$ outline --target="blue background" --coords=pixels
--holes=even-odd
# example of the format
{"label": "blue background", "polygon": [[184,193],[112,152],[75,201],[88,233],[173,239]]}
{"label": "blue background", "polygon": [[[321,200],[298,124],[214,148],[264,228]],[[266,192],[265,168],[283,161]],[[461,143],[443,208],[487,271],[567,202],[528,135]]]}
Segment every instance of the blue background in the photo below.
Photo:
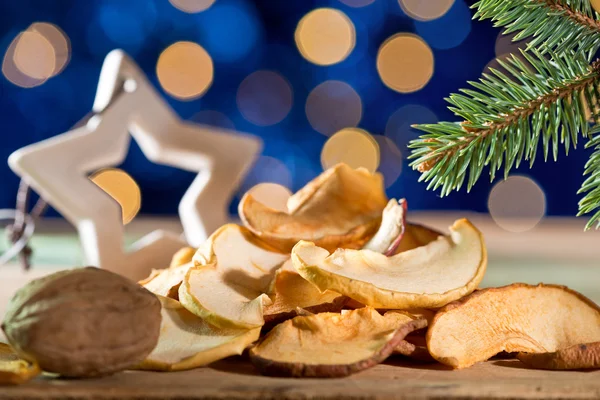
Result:
{"label": "blue background", "polygon": [[[427,106],[439,120],[456,120],[447,109],[443,98],[465,86],[465,81],[477,79],[487,63],[495,56],[494,47],[499,31],[486,22],[471,21],[471,12],[463,0],[456,0],[451,10],[443,17],[429,22],[418,22],[403,14],[396,0],[378,0],[366,7],[352,8],[337,0],[218,0],[208,11],[189,15],[176,9],[166,0],[20,0],[0,2],[0,50],[2,55],[16,35],[34,22],[51,22],[62,28],[71,40],[72,53],[70,62],[62,73],[36,88],[22,89],[0,76],[0,208],[13,207],[18,181],[5,162],[10,153],[21,147],[66,131],[91,109],[104,56],[113,48],[122,48],[135,59],[155,86],[159,87],[155,72],[156,62],[161,52],[172,43],[182,40],[194,41],[203,46],[213,58],[215,70],[213,86],[201,99],[189,102],[176,101],[159,89],[178,113],[187,120],[202,110],[217,110],[233,121],[236,129],[261,136],[265,142],[264,155],[281,160],[291,172],[292,189],[296,190],[321,171],[320,151],[327,138],[311,128],[305,113],[306,98],[312,89],[325,80],[335,79],[347,82],[359,93],[363,103],[363,117],[359,126],[374,134],[383,134],[389,117],[401,107],[411,105],[408,110],[424,110],[413,105]],[[294,43],[294,31],[299,20],[310,10],[327,6],[343,10],[354,23],[357,33],[356,49],[345,61],[330,67],[312,65],[300,55]],[[378,48],[389,36],[400,32],[415,32],[427,41],[434,51],[435,71],[432,79],[421,91],[401,95],[385,87],[377,74],[375,60]],[[280,124],[260,128],[244,119],[236,106],[236,91],[243,79],[260,68],[276,70],[292,84],[294,105],[291,112]],[[149,163],[133,141],[128,157],[122,167],[134,177],[142,189],[143,202],[142,213],[175,214],[179,200],[193,178],[193,174]],[[533,177],[547,194],[547,215],[576,214],[578,197],[576,193],[583,179],[581,175],[588,153],[581,145],[567,157],[561,152],[558,163],[538,161],[532,171],[523,166],[516,172]],[[406,196],[412,209],[466,209],[485,212],[491,184],[484,174],[470,194],[463,190],[443,199],[417,181],[419,174],[408,167],[405,159],[402,175],[388,190],[389,196]],[[394,139],[400,147],[419,133],[405,128],[410,123],[431,122],[431,113],[407,112],[410,118]],[[247,180],[253,183],[269,179],[270,168],[260,161]],[[401,151],[406,155],[409,151],[402,146]],[[204,121],[219,124],[218,120]]]}

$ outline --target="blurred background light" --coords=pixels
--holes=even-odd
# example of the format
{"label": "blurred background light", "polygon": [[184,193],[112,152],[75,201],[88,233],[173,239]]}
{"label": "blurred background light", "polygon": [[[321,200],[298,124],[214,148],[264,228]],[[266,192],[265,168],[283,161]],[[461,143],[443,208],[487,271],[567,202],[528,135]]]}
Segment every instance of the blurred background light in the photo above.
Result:
{"label": "blurred background light", "polygon": [[404,12],[406,14],[412,18],[419,21],[427,21],[439,18],[448,12],[448,11],[452,6],[455,0],[398,0],[400,6]]}
{"label": "blurred background light", "polygon": [[402,170],[403,155],[398,147],[390,138],[379,135],[373,135],[372,136],[379,145],[380,161],[378,170],[383,174],[384,178],[385,187],[389,188],[397,181],[401,174]]}
{"label": "blurred background light", "polygon": [[438,118],[432,110],[425,106],[417,104],[408,104],[401,107],[390,116],[385,127],[385,136],[391,139],[400,149],[407,149],[408,143],[412,140],[418,138],[421,132],[411,127],[414,124],[432,124],[438,122]]}
{"label": "blurred background light", "polygon": [[243,80],[238,89],[237,94],[237,104],[240,112],[247,121],[259,126],[267,126],[276,124],[282,121],[288,114],[292,108],[293,100],[293,92],[290,83],[282,76],[277,72],[265,70],[260,70],[251,74]]}
{"label": "blurred background light", "polygon": [[259,184],[264,183],[274,183],[288,188],[292,187],[293,178],[289,168],[279,159],[269,156],[260,156],[256,161],[249,173],[245,178],[241,186],[240,191],[242,194]]}
{"label": "blurred background light", "polygon": [[387,39],[380,47],[377,57],[377,69],[381,78],[385,85],[391,89],[401,93],[407,93],[416,91],[422,88],[428,83],[432,76],[434,71],[434,58],[433,53],[425,41],[416,35],[407,33],[399,33]]}
{"label": "blurred background light", "polygon": [[343,128],[357,126],[362,118],[362,102],[360,97],[356,91],[347,83],[335,80],[330,80],[322,83],[315,87],[307,97],[305,109],[308,120],[313,129],[325,135],[329,136]]}
{"label": "blurred background light", "polygon": [[[471,30],[471,12],[469,8],[463,0],[455,0],[449,10],[439,18],[428,21],[415,21],[415,25],[416,33],[420,35],[430,46],[436,49],[449,49],[460,45],[467,37]],[[422,0],[421,3],[427,4],[439,2],[443,0],[427,1]]]}
{"label": "blurred background light", "polygon": [[342,129],[329,138],[323,147],[321,154],[321,162],[323,169],[327,169],[339,163],[345,163],[354,168],[364,167],[372,172],[376,171],[379,165],[380,159],[380,155],[379,146],[376,140],[365,130],[353,127]]}
{"label": "blurred background light", "polygon": [[44,22],[35,22],[28,29],[28,31],[36,32],[40,34],[52,45],[55,64],[51,76],[55,76],[62,72],[68,63],[71,56],[71,45],[68,36],[57,26],[53,24]]}
{"label": "blurred background light", "polygon": [[348,6],[356,8],[363,7],[371,4],[376,0],[338,0],[342,3]]}
{"label": "blurred background light", "polygon": [[182,41],[173,44],[167,48],[160,54],[156,67],[156,71],[158,79],[162,87],[167,93],[176,98],[182,100],[193,100],[203,95],[209,88],[213,80],[214,71],[212,59],[208,53],[198,44],[191,42]]}
{"label": "blurred background light", "polygon": [[[15,55],[17,47],[18,47],[25,32],[21,32],[14,38],[8,47],[3,58],[2,69],[3,74],[6,79],[15,85],[25,88],[29,88],[41,85],[45,82],[47,78],[38,78],[27,75],[18,68],[15,62]],[[51,63],[49,62],[44,62],[48,67]]]}
{"label": "blurred background light", "polygon": [[355,47],[356,39],[356,34],[354,25],[350,19],[340,10],[329,8],[320,8],[310,12],[303,17],[298,24],[295,33],[295,39],[298,49],[304,58],[313,63],[319,65],[332,65],[340,62],[346,59]]}
{"label": "blurred background light", "polygon": [[279,211],[286,212],[288,211],[287,202],[292,193],[287,187],[274,183],[261,183],[251,188],[249,192],[256,200],[265,205]]}
{"label": "blurred background light", "polygon": [[593,7],[595,11],[600,13],[600,0],[591,0],[592,7]]}
{"label": "blurred background light", "polygon": [[116,168],[108,168],[97,171],[88,178],[102,189],[116,201],[121,207],[122,211],[123,225],[127,224],[133,220],[140,210],[141,204],[141,192],[139,186],[131,176],[123,170]]}
{"label": "blurred background light", "polygon": [[191,120],[201,124],[213,126],[230,130],[235,130],[235,125],[231,119],[224,114],[218,111],[212,110],[202,110],[192,116]]}
{"label": "blurred background light", "polygon": [[52,76],[55,65],[55,56],[54,49],[49,41],[43,35],[36,31],[26,30],[19,35],[14,49],[13,60],[14,66],[22,73],[36,80],[44,81]]}
{"label": "blurred background light", "polygon": [[498,182],[491,190],[488,201],[488,207],[490,214],[499,227],[511,232],[525,232],[535,227],[542,219],[546,212],[546,200],[544,191],[537,183],[530,178],[525,176],[514,175],[509,176],[507,180]]}
{"label": "blurred background light", "polygon": [[173,6],[182,11],[188,13],[196,13],[201,12],[207,9],[212,6],[215,0],[168,0]]}

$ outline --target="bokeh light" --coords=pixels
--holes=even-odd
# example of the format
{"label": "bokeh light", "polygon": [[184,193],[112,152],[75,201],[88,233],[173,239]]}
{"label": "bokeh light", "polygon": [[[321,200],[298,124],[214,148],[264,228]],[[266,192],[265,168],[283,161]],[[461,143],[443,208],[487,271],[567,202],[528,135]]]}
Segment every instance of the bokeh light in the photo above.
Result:
{"label": "bokeh light", "polygon": [[[416,33],[422,37],[432,48],[444,50],[459,46],[468,36],[471,30],[471,20],[472,16],[471,11],[464,0],[455,0],[451,8],[442,16],[436,19],[428,21],[414,21]],[[420,1],[427,4],[440,2],[440,0],[434,1]]]}
{"label": "bokeh light", "polygon": [[591,0],[591,4],[595,11],[600,13],[600,0]]}
{"label": "bokeh light", "polygon": [[455,0],[402,0],[398,0],[400,6],[404,12],[406,14],[412,18],[419,21],[427,21],[436,19],[441,17],[448,12],[448,11],[452,6]]}
{"label": "bokeh light", "polygon": [[401,151],[391,139],[387,137],[378,135],[371,136],[375,139],[379,146],[380,158],[380,162],[378,170],[383,174],[384,178],[385,187],[389,188],[397,181],[401,174],[402,170],[403,157]]}
{"label": "bokeh light", "polygon": [[417,104],[408,104],[401,107],[390,116],[385,127],[385,135],[394,141],[400,150],[405,152],[409,149],[407,147],[410,141],[418,138],[421,132],[411,127],[414,124],[433,124],[439,122],[436,115],[430,108]]}
{"label": "bokeh light", "polygon": [[261,126],[268,126],[276,124],[282,121],[288,114],[292,108],[293,100],[293,92],[290,83],[282,76],[278,73],[273,71],[261,70],[251,74],[243,80],[238,89],[237,94],[237,104],[240,111],[244,118],[256,125]]}
{"label": "bokeh light", "polygon": [[525,39],[514,42],[513,39],[517,33],[504,34],[501,30],[496,39],[495,46],[495,53],[497,57],[507,54],[512,53],[516,54],[520,54],[519,49],[526,49],[527,40]]}
{"label": "bokeh light", "polygon": [[292,174],[284,162],[276,158],[269,156],[260,156],[256,161],[248,174],[245,178],[241,185],[240,190],[242,194],[259,184],[264,183],[275,183],[288,188],[292,186]]}
{"label": "bokeh light", "polygon": [[71,45],[68,36],[56,25],[44,22],[35,22],[28,29],[28,31],[36,32],[42,35],[51,45],[54,51],[54,58],[55,64],[51,76],[55,76],[62,72],[70,60],[71,54]]}
{"label": "bokeh light", "polygon": [[362,102],[360,97],[356,91],[348,84],[344,82],[334,80],[330,80],[320,84],[313,89],[307,98],[305,110],[309,122],[315,130],[325,135],[329,136],[343,128],[355,126],[359,124],[362,117]]}
{"label": "bokeh light", "polygon": [[259,202],[278,211],[287,212],[287,202],[293,193],[287,187],[274,183],[260,183],[251,188],[249,192]]}
{"label": "bokeh light", "polygon": [[339,163],[345,163],[354,168],[364,167],[372,172],[376,171],[379,165],[380,159],[380,152],[378,143],[368,132],[362,129],[352,127],[340,130],[328,139],[323,148],[321,154],[321,162],[323,169],[327,169]]}
{"label": "bokeh light", "polygon": [[215,0],[168,0],[173,6],[182,11],[188,13],[196,13],[201,12],[207,9],[212,6]]}
{"label": "bokeh light", "polygon": [[131,176],[121,169],[115,168],[105,168],[94,173],[88,178],[114,199],[121,206],[122,214],[123,224],[127,224],[133,220],[138,213],[141,207],[141,192],[139,186]]}
{"label": "bokeh light", "polygon": [[546,201],[544,192],[540,186],[530,178],[525,176],[513,175],[506,180],[498,182],[491,190],[488,201],[488,208],[491,216],[499,227],[511,232],[524,232],[533,228],[541,221],[545,214],[546,210]]}
{"label": "bokeh light", "polygon": [[209,54],[199,45],[192,42],[182,41],[173,44],[164,50],[159,57],[156,68],[158,79],[164,90],[172,96],[181,100],[193,100],[203,95],[208,89],[213,82],[214,69],[212,60]]}
{"label": "bokeh light", "polygon": [[377,69],[381,78],[385,85],[391,89],[401,93],[407,93],[416,91],[422,88],[428,83],[432,76],[434,71],[434,58],[433,53],[427,44],[419,37],[413,34],[405,33],[401,33],[388,38],[380,47],[377,57]]}
{"label": "bokeh light", "polygon": [[304,58],[313,63],[319,65],[332,65],[340,62],[346,59],[355,47],[356,37],[356,33],[354,25],[347,15],[340,10],[329,8],[319,8],[305,15],[299,22],[295,32],[295,39],[297,47]]}
{"label": "bokeh light", "polygon": [[213,126],[230,130],[235,130],[235,124],[225,114],[218,111],[212,110],[203,110],[193,115],[191,119],[193,121],[201,124]]}
{"label": "bokeh light", "polygon": [[342,3],[346,5],[354,8],[358,8],[366,6],[371,4],[376,0],[338,0]]}

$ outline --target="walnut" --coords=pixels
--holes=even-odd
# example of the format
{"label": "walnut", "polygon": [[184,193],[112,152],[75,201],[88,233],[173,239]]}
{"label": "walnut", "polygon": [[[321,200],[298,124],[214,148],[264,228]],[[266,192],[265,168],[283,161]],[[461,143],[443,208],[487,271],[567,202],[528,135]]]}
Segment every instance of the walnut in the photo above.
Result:
{"label": "walnut", "polygon": [[157,344],[161,321],[161,305],[156,296],[137,284],[117,274],[96,268],[88,267],[59,272],[33,281],[18,291],[9,304],[2,328],[15,351],[26,360],[38,363],[41,369],[70,377],[90,377],[110,374],[133,366],[144,360]]}

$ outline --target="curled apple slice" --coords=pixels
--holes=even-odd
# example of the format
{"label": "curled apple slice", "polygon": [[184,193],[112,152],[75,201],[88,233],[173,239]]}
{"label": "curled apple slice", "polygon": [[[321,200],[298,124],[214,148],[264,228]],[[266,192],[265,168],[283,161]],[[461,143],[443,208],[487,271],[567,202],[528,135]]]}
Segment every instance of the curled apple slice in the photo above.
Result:
{"label": "curled apple slice", "polygon": [[304,241],[297,243],[292,252],[293,265],[299,274],[322,290],[329,289],[372,307],[387,309],[436,308],[458,299],[472,292],[482,280],[487,264],[487,254],[482,235],[469,221],[463,219],[455,222],[450,229],[451,233],[426,245],[389,257],[373,251],[340,249],[331,254],[326,250]]}
{"label": "curled apple slice", "polygon": [[541,369],[556,370],[589,369],[596,369],[600,368],[600,342],[595,342],[591,343],[579,344],[560,349],[554,352],[542,353],[518,353],[517,358],[523,363],[533,368]]}
{"label": "curled apple slice", "polygon": [[339,164],[324,172],[289,199],[287,212],[277,211],[257,201],[250,193],[246,193],[239,204],[239,214],[245,226],[255,234],[270,244],[288,253],[299,240],[310,240],[327,249],[332,250],[342,247],[349,248],[360,248],[369,240],[379,226],[382,212],[387,202],[381,173],[372,174],[363,168],[355,170],[344,164]]}
{"label": "curled apple slice", "polygon": [[384,317],[372,308],[365,307],[357,310],[347,311],[341,314],[333,313],[323,313],[307,316],[296,317],[277,326],[250,350],[250,356],[254,365],[265,375],[301,377],[338,377],[350,375],[378,364],[386,359],[397,345],[409,332],[424,327],[427,323],[423,320],[412,320],[399,323],[396,317]]}
{"label": "curled apple slice", "polygon": [[392,255],[399,246],[404,236],[406,223],[407,203],[405,199],[398,201],[391,199],[383,210],[382,221],[377,232],[362,249],[374,251],[387,255]]}
{"label": "curled apple slice", "polygon": [[22,359],[9,345],[0,342],[0,386],[5,385],[16,385],[24,383],[28,381],[41,373],[39,367],[35,364]]}
{"label": "curled apple slice", "polygon": [[156,294],[172,298],[178,300],[178,289],[188,269],[192,267],[192,259],[196,249],[189,247],[184,247],[175,253],[170,264],[169,268],[157,270],[153,270],[150,276],[138,283],[150,291]]}
{"label": "curled apple slice", "polygon": [[223,328],[251,328],[264,325],[263,306],[271,302],[266,293],[277,269],[288,259],[289,255],[280,253],[259,242],[246,228],[230,224],[220,228],[199,248],[194,257],[194,267],[188,270],[179,289],[179,301],[190,311],[213,325]]}
{"label": "curled apple slice", "polygon": [[173,371],[184,370],[204,366],[213,362],[229,356],[242,354],[245,348],[259,338],[261,328],[245,329],[220,329],[209,324],[183,307],[179,302],[169,298],[158,296],[162,306],[162,318],[160,334],[157,346],[143,362],[136,369],[164,371]]}
{"label": "curled apple slice", "polygon": [[[424,328],[409,333],[395,348],[393,353],[405,356],[418,361],[431,362],[436,360],[429,354],[426,345],[425,335],[426,331]],[[397,318],[399,323],[415,320],[425,320],[427,323],[432,320],[435,313],[434,311],[423,309],[419,309],[417,310],[391,310],[386,312],[383,316]]]}
{"label": "curled apple slice", "polygon": [[457,368],[464,368],[485,360],[500,352],[549,353],[578,344],[600,341],[600,308],[582,295],[563,286],[514,284],[506,287],[485,289],[476,292],[441,309],[434,318],[427,332],[427,346],[432,356],[442,363]]}

